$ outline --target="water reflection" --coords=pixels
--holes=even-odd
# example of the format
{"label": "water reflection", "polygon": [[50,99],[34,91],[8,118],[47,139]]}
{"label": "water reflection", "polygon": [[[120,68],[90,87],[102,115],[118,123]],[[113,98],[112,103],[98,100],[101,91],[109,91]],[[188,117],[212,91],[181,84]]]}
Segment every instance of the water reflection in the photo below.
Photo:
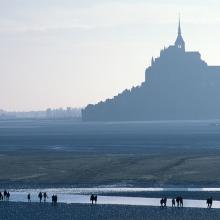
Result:
{"label": "water reflection", "polygon": [[[52,188],[48,189],[28,189],[10,190],[11,196],[10,200],[17,202],[27,202],[27,194],[30,193],[32,202],[37,202],[39,201],[37,196],[40,190],[42,192],[47,192],[49,197],[47,201],[51,202],[51,197],[54,193],[58,195],[58,202],[67,203],[67,204],[74,203],[80,203],[85,204],[90,202],[89,198],[91,193],[97,193],[97,194],[105,192],[138,192],[173,191],[191,191],[189,192],[197,191],[195,192],[202,191],[220,191],[220,188],[161,188]],[[129,197],[123,196],[98,196],[98,204],[109,204],[130,205],[153,206],[160,206],[160,199],[158,198]],[[207,208],[206,200],[195,200],[185,199],[184,202],[184,207],[199,208]],[[220,201],[213,201],[213,208],[220,208]],[[171,198],[168,198],[167,206],[171,207],[172,206],[171,202]]]}

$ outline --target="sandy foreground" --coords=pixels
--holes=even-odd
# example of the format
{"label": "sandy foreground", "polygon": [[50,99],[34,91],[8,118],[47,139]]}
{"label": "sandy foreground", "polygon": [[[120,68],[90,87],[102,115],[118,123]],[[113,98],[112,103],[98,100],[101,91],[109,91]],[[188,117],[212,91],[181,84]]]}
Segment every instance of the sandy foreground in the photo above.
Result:
{"label": "sandy foreground", "polygon": [[0,202],[0,219],[5,220],[36,220],[40,219],[51,220],[92,220],[90,219],[99,220],[119,220],[123,219],[130,220],[140,220],[144,219],[151,220],[204,220],[220,220],[220,209],[180,208],[166,208],[162,209],[159,207],[128,206],[116,205],[99,205],[77,204],[58,204],[55,208],[49,203],[31,203],[9,202]]}

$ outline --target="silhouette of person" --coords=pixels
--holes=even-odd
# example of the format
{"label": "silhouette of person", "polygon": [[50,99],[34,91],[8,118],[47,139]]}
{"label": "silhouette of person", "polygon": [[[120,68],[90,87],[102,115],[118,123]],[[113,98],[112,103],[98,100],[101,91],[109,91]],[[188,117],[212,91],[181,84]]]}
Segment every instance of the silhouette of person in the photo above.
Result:
{"label": "silhouette of person", "polygon": [[213,200],[212,196],[211,198],[210,196],[210,208],[212,208]]}
{"label": "silhouette of person", "polygon": [[96,205],[97,203],[97,195],[94,195],[94,199]]}
{"label": "silhouette of person", "polygon": [[207,208],[211,208],[212,207],[212,203],[213,201],[212,197],[211,197],[207,199],[207,206],[208,204]]}
{"label": "silhouette of person", "polygon": [[177,205],[178,208],[180,204],[180,200],[179,195],[176,199]]}
{"label": "silhouette of person", "polygon": [[42,192],[39,192],[38,197],[40,199],[40,203],[42,200],[42,196],[43,198]]}
{"label": "silhouette of person", "polygon": [[57,202],[58,198],[56,194],[54,197],[54,205],[57,205]]}
{"label": "silhouette of person", "polygon": [[94,200],[94,196],[93,193],[90,197],[90,201],[92,202],[93,205]]}
{"label": "silhouette of person", "polygon": [[164,200],[165,199],[161,198],[160,203],[160,207],[163,208]]}
{"label": "silhouette of person", "polygon": [[167,199],[168,198],[164,197],[164,207],[166,207]]}
{"label": "silhouette of person", "polygon": [[46,200],[48,197],[46,192],[43,193],[44,201],[45,203],[46,201]]}
{"label": "silhouette of person", "polygon": [[28,202],[31,202],[31,197],[29,192],[27,196]]}
{"label": "silhouette of person", "polygon": [[54,194],[52,196],[52,206],[54,206],[55,201]]}
{"label": "silhouette of person", "polygon": [[172,201],[172,207],[175,207],[175,198],[173,198]]}
{"label": "silhouette of person", "polygon": [[180,200],[180,206],[183,207],[183,198],[181,196],[179,200]]}
{"label": "silhouette of person", "polygon": [[6,197],[8,201],[10,198],[10,193],[8,191]]}
{"label": "silhouette of person", "polygon": [[7,192],[8,191],[4,190],[4,201],[7,197]]}

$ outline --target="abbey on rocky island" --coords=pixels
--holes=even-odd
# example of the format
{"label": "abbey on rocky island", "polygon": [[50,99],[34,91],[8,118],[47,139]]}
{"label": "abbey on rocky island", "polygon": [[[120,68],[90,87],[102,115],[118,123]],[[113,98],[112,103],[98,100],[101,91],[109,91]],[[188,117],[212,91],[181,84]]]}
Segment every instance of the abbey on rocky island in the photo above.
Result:
{"label": "abbey on rocky island", "polygon": [[185,43],[182,36],[180,22],[179,20],[178,35],[174,44],[160,51],[160,57],[154,59],[152,57],[151,66],[146,69],[145,74],[145,81],[139,86],[135,87],[130,90],[127,89],[113,98],[98,103],[94,105],[89,105],[84,109],[82,111],[82,121],[141,121],[164,120],[195,120],[220,119],[220,66],[209,66],[206,62],[202,60],[199,52],[185,51]]}

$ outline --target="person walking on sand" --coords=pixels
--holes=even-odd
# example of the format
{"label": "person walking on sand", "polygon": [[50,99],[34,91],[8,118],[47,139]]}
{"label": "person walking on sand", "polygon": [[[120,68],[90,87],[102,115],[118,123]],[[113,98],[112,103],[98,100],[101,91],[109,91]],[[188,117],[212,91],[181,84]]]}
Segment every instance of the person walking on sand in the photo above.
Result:
{"label": "person walking on sand", "polygon": [[54,197],[54,204],[56,207],[57,203],[58,198],[56,194]]}
{"label": "person walking on sand", "polygon": [[40,204],[42,200],[42,196],[43,196],[41,191],[38,195],[38,197],[40,201]]}
{"label": "person walking on sand", "polygon": [[52,206],[56,206],[57,205],[57,201],[58,199],[57,195],[54,195],[53,193],[52,198]]}
{"label": "person walking on sand", "polygon": [[97,203],[97,195],[94,195],[94,199],[96,205]]}
{"label": "person walking on sand", "polygon": [[92,202],[93,205],[94,200],[94,196],[93,193],[90,197],[90,201]]}
{"label": "person walking on sand", "polygon": [[212,208],[213,199],[214,198],[210,197],[210,208]]}
{"label": "person walking on sand", "polygon": [[173,198],[172,201],[172,207],[175,207],[175,198]]}
{"label": "person walking on sand", "polygon": [[163,205],[163,199],[161,197],[160,202],[160,206],[162,209]]}
{"label": "person walking on sand", "polygon": [[54,202],[55,198],[54,197],[54,193],[52,196],[52,206],[54,206]]}
{"label": "person walking on sand", "polygon": [[167,199],[168,198],[164,197],[164,207],[166,207]]}
{"label": "person walking on sand", "polygon": [[179,200],[180,202],[180,207],[183,207],[183,198],[181,196]]}
{"label": "person walking on sand", "polygon": [[28,202],[31,202],[31,197],[29,192],[27,196]]}
{"label": "person walking on sand", "polygon": [[46,200],[48,197],[46,192],[43,193],[44,201],[45,203],[46,201]]}
{"label": "person walking on sand", "polygon": [[180,197],[179,196],[177,197],[176,198],[177,207],[179,207],[180,203]]}
{"label": "person walking on sand", "polygon": [[211,208],[212,207],[212,203],[213,201],[212,197],[211,197],[207,199],[207,206],[208,204],[207,208]]}
{"label": "person walking on sand", "polygon": [[7,191],[5,189],[3,194],[4,196],[4,200],[6,200],[7,196]]}
{"label": "person walking on sand", "polygon": [[10,192],[8,191],[6,197],[8,201],[10,198]]}

